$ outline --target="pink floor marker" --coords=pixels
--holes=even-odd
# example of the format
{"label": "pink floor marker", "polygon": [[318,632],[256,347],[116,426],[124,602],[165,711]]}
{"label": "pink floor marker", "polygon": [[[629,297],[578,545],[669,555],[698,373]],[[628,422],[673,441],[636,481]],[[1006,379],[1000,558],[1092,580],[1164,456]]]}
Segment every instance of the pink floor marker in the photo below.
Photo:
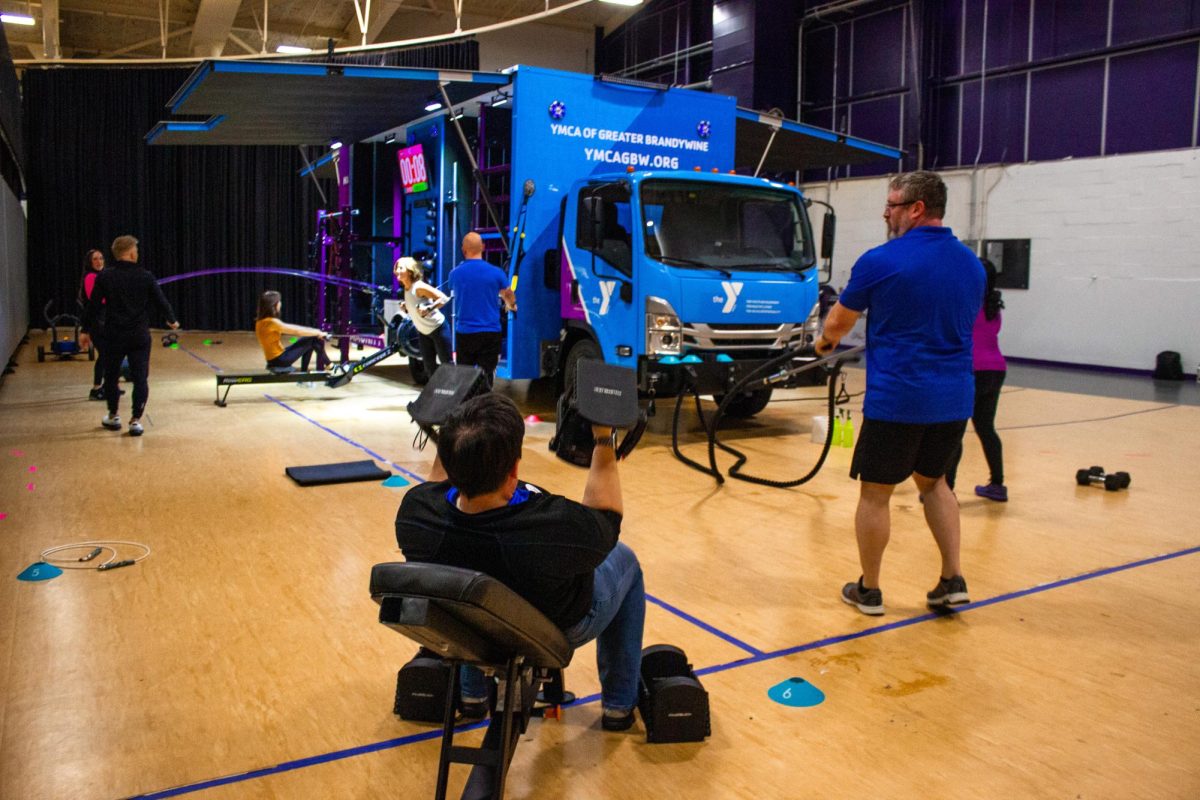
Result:
{"label": "pink floor marker", "polygon": [[28,469],[28,471],[32,473],[37,472],[37,467],[31,465]]}
{"label": "pink floor marker", "polygon": [[0,512],[0,521],[7,519],[8,514]]}
{"label": "pink floor marker", "polygon": [[26,485],[27,490],[32,491],[34,491],[35,485],[35,484],[31,482]]}
{"label": "pink floor marker", "polygon": [[18,450],[14,450],[10,452],[12,456],[17,457],[23,456],[24,454],[22,451]]}

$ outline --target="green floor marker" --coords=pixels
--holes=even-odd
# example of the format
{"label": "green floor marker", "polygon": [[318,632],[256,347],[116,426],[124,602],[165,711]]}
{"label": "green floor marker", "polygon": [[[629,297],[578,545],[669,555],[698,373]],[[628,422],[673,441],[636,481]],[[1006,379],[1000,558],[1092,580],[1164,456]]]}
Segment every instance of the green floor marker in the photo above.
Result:
{"label": "green floor marker", "polygon": [[211,346],[213,342],[212,341],[211,339],[204,339],[202,343],[205,346]]}
{"label": "green floor marker", "polygon": [[170,345],[170,349],[174,350],[178,350],[180,346],[178,343],[173,343]]}

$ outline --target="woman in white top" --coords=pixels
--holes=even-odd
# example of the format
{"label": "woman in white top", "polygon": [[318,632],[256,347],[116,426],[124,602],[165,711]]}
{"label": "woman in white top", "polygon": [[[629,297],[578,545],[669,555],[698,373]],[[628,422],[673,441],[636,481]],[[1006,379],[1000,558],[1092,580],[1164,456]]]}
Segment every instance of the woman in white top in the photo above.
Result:
{"label": "woman in white top", "polygon": [[431,377],[439,363],[451,363],[451,349],[448,326],[440,308],[449,302],[449,296],[422,280],[423,272],[417,261],[410,257],[401,257],[394,263],[394,273],[404,289],[403,305],[419,335],[419,345],[426,375]]}

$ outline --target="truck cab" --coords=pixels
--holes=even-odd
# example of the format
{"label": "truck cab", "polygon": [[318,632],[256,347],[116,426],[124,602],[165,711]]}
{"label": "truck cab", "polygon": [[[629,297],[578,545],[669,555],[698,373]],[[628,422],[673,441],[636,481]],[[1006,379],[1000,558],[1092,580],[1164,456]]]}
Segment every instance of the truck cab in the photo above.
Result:
{"label": "truck cab", "polygon": [[[661,396],[676,394],[690,383],[698,393],[720,395],[741,376],[788,348],[810,343],[817,331],[819,290],[816,257],[804,197],[795,188],[770,180],[701,171],[633,171],[593,175],[572,185],[563,202],[561,230],[561,362],[568,382],[580,358],[596,358],[636,369],[641,390]],[[736,401],[734,412],[746,416],[765,408],[771,389],[763,389]]]}

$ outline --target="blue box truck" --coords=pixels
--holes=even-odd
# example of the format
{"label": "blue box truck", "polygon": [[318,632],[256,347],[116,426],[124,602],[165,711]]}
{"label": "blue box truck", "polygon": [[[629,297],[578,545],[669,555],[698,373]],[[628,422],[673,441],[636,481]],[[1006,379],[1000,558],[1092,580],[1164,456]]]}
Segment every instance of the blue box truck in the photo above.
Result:
{"label": "blue box truck", "polygon": [[[340,220],[372,220],[368,230],[343,233],[335,263],[340,278],[358,277],[350,246],[375,240],[368,279],[373,285],[390,276],[391,258],[403,252],[426,260],[429,280],[441,284],[457,261],[458,241],[467,230],[480,230],[517,289],[518,311],[507,316],[499,377],[514,380],[573,375],[575,362],[590,357],[636,369],[641,390],[659,395],[678,393],[686,384],[703,394],[721,395],[751,368],[813,338],[819,321],[817,261],[805,199],[797,189],[782,182],[732,173],[736,165],[777,175],[808,167],[900,157],[892,148],[738,108],[731,97],[532,67],[516,67],[505,74],[336,64],[209,61],[198,67],[168,104],[171,111],[193,119],[162,121],[145,137],[150,144],[356,144],[332,155]],[[731,404],[729,413],[750,415],[765,406],[771,390],[762,389]],[[781,156],[777,138],[792,141],[793,151]]]}

